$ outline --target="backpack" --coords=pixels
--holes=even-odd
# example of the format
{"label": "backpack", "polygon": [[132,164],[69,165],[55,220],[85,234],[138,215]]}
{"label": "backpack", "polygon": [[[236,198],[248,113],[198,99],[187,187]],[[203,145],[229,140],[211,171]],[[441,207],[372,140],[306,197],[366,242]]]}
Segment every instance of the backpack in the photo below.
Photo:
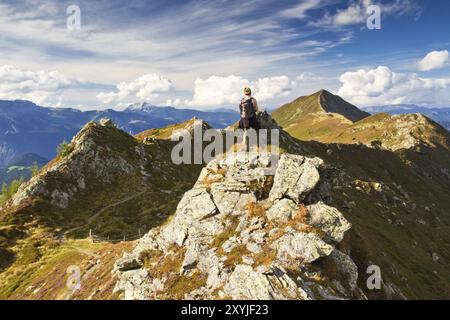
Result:
{"label": "backpack", "polygon": [[254,105],[253,102],[253,98],[251,98],[244,100],[245,99],[242,100],[239,106],[241,118],[240,125],[240,127],[244,129],[248,129],[254,121],[251,121],[254,119],[255,115]]}
{"label": "backpack", "polygon": [[241,118],[246,119],[250,119],[254,117],[255,116],[255,112],[253,102],[253,98],[250,98],[246,100],[243,99],[240,104],[239,109],[240,107]]}

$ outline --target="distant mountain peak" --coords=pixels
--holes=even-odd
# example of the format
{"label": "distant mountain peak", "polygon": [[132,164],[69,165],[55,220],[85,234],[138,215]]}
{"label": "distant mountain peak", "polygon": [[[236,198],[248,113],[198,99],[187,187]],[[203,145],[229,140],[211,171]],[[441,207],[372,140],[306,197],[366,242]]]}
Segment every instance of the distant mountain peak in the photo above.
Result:
{"label": "distant mountain peak", "polygon": [[128,106],[125,110],[130,111],[147,111],[152,110],[159,107],[146,102],[138,102],[140,103],[135,103]]}
{"label": "distant mountain peak", "polygon": [[332,113],[340,115],[352,122],[358,121],[370,116],[370,114],[359,109],[355,106],[346,101],[340,97],[322,88],[320,91],[308,96],[303,96],[283,106],[274,112],[274,117],[286,120],[294,120],[299,116],[303,116],[309,114],[327,114]]}
{"label": "distant mountain peak", "polygon": [[331,113],[335,113],[340,114],[349,120],[355,122],[363,119],[371,115],[363,111],[343,99],[339,96],[333,94],[326,90],[323,89],[319,91],[319,103],[324,112]]}

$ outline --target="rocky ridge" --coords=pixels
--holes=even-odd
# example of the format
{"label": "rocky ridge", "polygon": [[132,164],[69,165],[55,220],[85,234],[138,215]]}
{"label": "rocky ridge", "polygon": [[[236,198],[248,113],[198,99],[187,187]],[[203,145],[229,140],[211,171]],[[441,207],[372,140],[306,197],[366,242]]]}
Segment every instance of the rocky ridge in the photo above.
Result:
{"label": "rocky ridge", "polygon": [[291,299],[365,299],[365,295],[357,286],[358,273],[357,267],[345,250],[341,248],[345,234],[352,226],[337,209],[317,200],[321,198],[319,183],[324,164],[320,158],[310,158],[299,155],[283,154],[279,160],[275,172],[267,174],[273,155],[266,153],[241,153],[228,154],[211,161],[202,171],[194,187],[186,193],[180,202],[172,219],[163,226],[153,229],[141,239],[131,253],[126,253],[116,264],[118,279],[115,292],[123,292],[125,299]]}

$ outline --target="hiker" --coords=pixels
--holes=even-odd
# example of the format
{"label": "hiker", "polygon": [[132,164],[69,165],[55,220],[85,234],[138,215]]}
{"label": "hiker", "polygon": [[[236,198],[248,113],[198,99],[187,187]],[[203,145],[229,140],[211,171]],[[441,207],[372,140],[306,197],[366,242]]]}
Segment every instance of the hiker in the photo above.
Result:
{"label": "hiker", "polygon": [[256,99],[252,97],[252,93],[250,88],[246,87],[244,90],[244,96],[240,103],[239,108],[240,113],[241,117],[239,124],[239,129],[250,129],[248,128],[258,129],[258,125],[256,117],[256,113],[258,110],[258,105]]}

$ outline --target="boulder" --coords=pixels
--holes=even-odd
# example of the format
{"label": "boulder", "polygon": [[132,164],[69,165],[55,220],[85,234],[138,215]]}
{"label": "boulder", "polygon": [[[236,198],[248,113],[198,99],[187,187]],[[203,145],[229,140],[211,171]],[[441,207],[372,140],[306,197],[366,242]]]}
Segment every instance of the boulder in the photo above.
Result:
{"label": "boulder", "polygon": [[281,261],[288,264],[294,261],[300,262],[304,264],[306,263],[310,263],[322,257],[330,255],[333,251],[334,247],[326,243],[317,236],[316,234],[299,232],[292,229],[288,229],[286,234],[272,244],[272,248],[278,251],[277,257]]}
{"label": "boulder", "polygon": [[309,215],[309,219],[308,223],[314,227],[321,229],[325,234],[327,240],[331,241],[338,242],[342,241],[345,233],[347,231],[351,228],[351,225],[337,209],[329,206],[321,202],[307,206],[307,208]]}
{"label": "boulder", "polygon": [[267,218],[271,221],[281,222],[284,223],[289,221],[293,217],[294,213],[298,210],[298,206],[296,203],[289,199],[283,199],[279,200],[276,200],[276,201],[272,207],[267,211]]}
{"label": "boulder", "polygon": [[272,268],[264,274],[254,270],[251,266],[245,265],[237,265],[234,271],[229,278],[228,282],[224,287],[224,295],[230,297],[235,300],[271,300],[307,298],[307,294],[297,286],[295,282],[281,269],[277,268]]}
{"label": "boulder", "polygon": [[318,183],[320,178],[320,175],[318,170],[323,163],[319,158],[310,159],[297,155],[285,154],[281,156],[275,175],[273,187],[270,192],[269,199],[273,201],[285,198],[291,199],[293,201],[298,204],[303,201],[306,196],[313,190]]}

